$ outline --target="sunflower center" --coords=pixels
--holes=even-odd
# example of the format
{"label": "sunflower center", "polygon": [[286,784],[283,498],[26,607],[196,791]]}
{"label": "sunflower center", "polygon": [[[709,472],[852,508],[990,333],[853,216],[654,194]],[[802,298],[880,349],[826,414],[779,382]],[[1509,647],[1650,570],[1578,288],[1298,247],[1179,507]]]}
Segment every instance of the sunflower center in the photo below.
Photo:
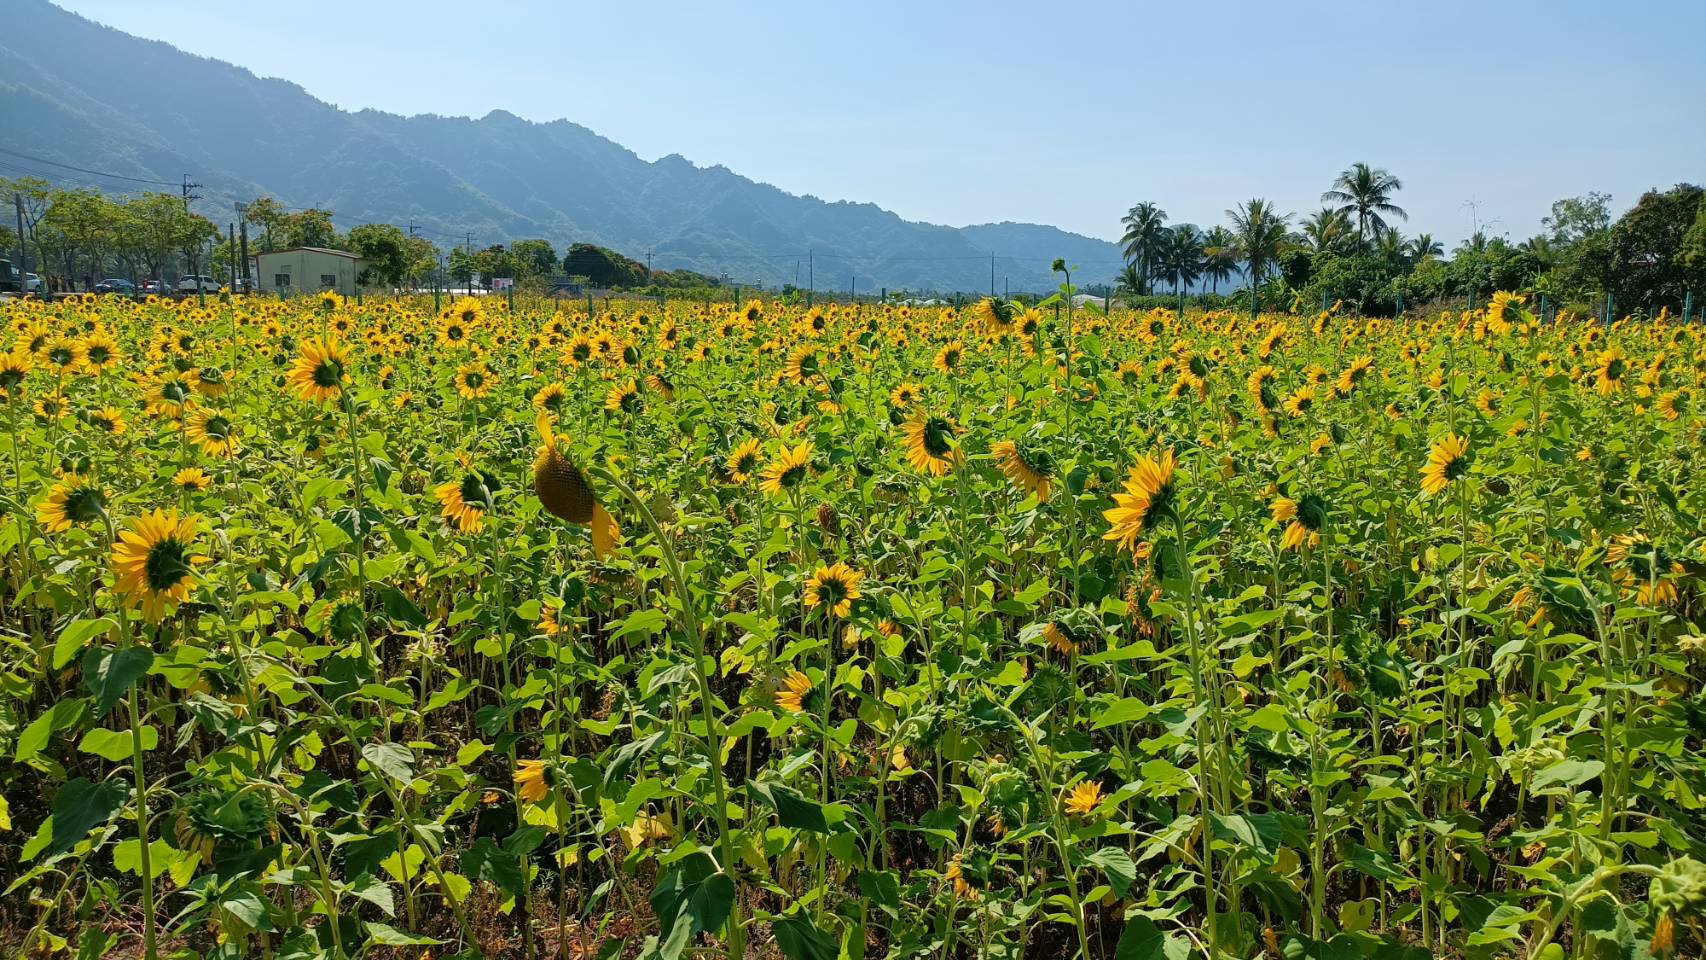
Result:
{"label": "sunflower center", "polygon": [[953,435],[953,428],[944,418],[932,417],[925,424],[921,435],[922,445],[926,452],[933,457],[942,458],[952,451],[951,439]]}
{"label": "sunflower center", "polygon": [[63,510],[65,517],[77,523],[90,523],[100,516],[103,505],[103,498],[99,490],[93,487],[80,487],[66,494]]}
{"label": "sunflower center", "polygon": [[340,385],[342,377],[342,365],[332,359],[324,359],[317,363],[313,370],[311,378],[314,385],[321,388],[332,388]]}
{"label": "sunflower center", "polygon": [[190,574],[186,545],[174,537],[165,537],[150,547],[145,561],[144,578],[149,590],[156,593],[164,592],[176,586]]}

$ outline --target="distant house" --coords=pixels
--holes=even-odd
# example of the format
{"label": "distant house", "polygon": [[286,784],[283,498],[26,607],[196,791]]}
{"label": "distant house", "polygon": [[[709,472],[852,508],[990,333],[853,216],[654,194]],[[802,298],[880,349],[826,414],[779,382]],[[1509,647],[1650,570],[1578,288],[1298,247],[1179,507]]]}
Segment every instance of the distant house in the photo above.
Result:
{"label": "distant house", "polygon": [[361,257],[351,252],[319,247],[296,247],[254,255],[257,291],[271,293],[284,297],[317,293],[330,290],[344,296],[354,296],[359,275],[365,264]]}

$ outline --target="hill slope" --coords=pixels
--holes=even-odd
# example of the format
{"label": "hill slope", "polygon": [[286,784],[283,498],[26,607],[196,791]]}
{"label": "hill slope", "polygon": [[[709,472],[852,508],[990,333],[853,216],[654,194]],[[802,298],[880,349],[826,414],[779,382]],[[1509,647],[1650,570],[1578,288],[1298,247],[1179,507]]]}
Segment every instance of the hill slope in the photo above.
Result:
{"label": "hill slope", "polygon": [[[1040,225],[1005,223],[956,228],[905,220],[871,203],[830,202],[790,194],[718,166],[698,167],[677,154],[652,162],[568,120],[536,124],[499,110],[478,119],[344,111],[316,99],[300,87],[93,23],[41,0],[12,0],[0,42],[0,112],[10,153],[0,153],[0,176],[39,174],[69,186],[90,185],[106,190],[169,189],[187,174],[202,185],[199,210],[219,222],[231,219],[231,202],[265,194],[291,206],[332,208],[341,227],[369,221],[412,223],[446,248],[470,233],[480,245],[528,237],[546,237],[562,250],[571,242],[596,242],[664,268],[684,267],[744,283],[778,284],[814,275],[819,289],[895,289],[983,291],[989,289],[993,253],[996,287],[1033,291],[1053,288],[1048,264],[1058,256],[1078,265],[1082,283],[1113,276],[1119,255],[1115,244]],[[143,184],[43,165],[32,157],[158,183]]]}

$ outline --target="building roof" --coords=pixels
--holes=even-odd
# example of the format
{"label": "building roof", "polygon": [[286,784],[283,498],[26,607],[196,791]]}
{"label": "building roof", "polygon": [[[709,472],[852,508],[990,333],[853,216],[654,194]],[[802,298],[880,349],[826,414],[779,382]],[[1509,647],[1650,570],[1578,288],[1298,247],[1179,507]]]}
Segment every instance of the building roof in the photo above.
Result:
{"label": "building roof", "polygon": [[304,246],[253,254],[257,257],[297,252],[308,252],[340,257],[357,260],[362,259],[359,255],[351,252],[327,248]]}

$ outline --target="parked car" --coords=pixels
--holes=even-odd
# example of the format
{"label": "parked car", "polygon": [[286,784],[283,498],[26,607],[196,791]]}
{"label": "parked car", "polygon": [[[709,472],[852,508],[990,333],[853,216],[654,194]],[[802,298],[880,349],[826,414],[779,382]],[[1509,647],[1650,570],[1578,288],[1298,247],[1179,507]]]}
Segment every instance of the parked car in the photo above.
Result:
{"label": "parked car", "polygon": [[42,278],[36,273],[26,273],[25,292],[40,295],[45,294],[45,284]]}
{"label": "parked car", "polygon": [[256,288],[253,280],[248,278],[237,278],[231,282],[231,290],[235,293],[251,293],[255,292]]}
{"label": "parked car", "polygon": [[208,276],[184,275],[178,282],[178,292],[217,292],[220,288],[219,282]]}
{"label": "parked car", "polygon": [[126,295],[135,295],[137,291],[136,285],[127,279],[119,278],[110,278],[98,282],[94,287],[94,293],[114,293]]}
{"label": "parked car", "polygon": [[162,295],[169,293],[169,286],[165,281],[157,279],[145,280],[142,286],[142,290],[143,294]]}

